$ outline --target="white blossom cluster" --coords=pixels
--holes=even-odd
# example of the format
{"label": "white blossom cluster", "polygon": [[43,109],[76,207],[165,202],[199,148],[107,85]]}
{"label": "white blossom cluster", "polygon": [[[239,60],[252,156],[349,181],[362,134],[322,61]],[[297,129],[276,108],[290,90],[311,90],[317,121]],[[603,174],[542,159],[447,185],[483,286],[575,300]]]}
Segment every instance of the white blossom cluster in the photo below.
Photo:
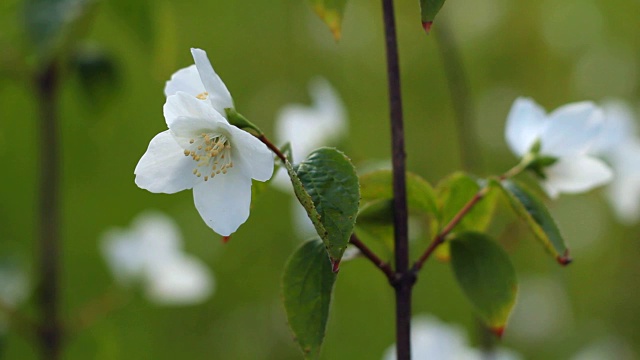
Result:
{"label": "white blossom cluster", "polygon": [[130,229],[112,229],[107,231],[102,238],[101,247],[105,259],[118,283],[125,286],[139,285],[143,288],[147,298],[152,302],[163,305],[185,305],[201,303],[211,296],[215,288],[215,280],[210,270],[198,259],[185,253],[182,249],[182,238],[178,228],[171,218],[156,212],[147,212],[138,216],[134,221]]}

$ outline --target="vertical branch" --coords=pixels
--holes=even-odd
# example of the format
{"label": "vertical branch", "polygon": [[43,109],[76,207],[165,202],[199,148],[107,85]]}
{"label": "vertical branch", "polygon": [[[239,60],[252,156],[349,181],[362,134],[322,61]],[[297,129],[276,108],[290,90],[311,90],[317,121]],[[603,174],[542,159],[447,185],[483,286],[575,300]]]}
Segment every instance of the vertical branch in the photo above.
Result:
{"label": "vertical branch", "polygon": [[42,313],[42,321],[39,335],[41,344],[42,359],[55,360],[60,357],[61,341],[61,327],[58,316],[58,307],[59,239],[59,153],[57,115],[57,106],[58,74],[56,65],[53,61],[35,78],[39,107],[39,207],[39,244],[40,284],[38,298],[39,303]]}
{"label": "vertical branch", "polygon": [[396,279],[393,283],[396,295],[396,332],[397,360],[407,360],[411,359],[410,344],[411,291],[415,279],[408,270],[409,262],[407,207],[405,171],[405,156],[404,133],[397,40],[393,0],[382,0],[385,35],[389,94],[392,145],[394,224]]}
{"label": "vertical branch", "polygon": [[454,110],[456,123],[456,129],[458,136],[458,140],[462,163],[465,170],[472,171],[478,171],[481,167],[481,156],[474,129],[475,124],[474,113],[470,94],[468,81],[459,51],[453,35],[448,27],[446,22],[440,22],[435,32],[436,38],[442,59]]}

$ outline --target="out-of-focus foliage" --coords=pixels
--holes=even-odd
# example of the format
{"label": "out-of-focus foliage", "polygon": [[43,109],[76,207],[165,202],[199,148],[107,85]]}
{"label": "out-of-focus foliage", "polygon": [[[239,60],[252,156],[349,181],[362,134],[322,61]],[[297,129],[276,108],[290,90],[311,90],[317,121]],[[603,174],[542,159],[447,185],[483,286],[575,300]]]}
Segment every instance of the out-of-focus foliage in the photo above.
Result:
{"label": "out-of-focus foliage", "polygon": [[[189,47],[205,48],[226,82],[241,113],[274,138],[274,120],[283,105],[310,102],[306,88],[310,79],[322,75],[337,89],[349,113],[350,134],[340,147],[360,170],[366,167],[365,161],[388,159],[390,146],[383,34],[379,2],[349,0],[342,24],[342,40],[338,43],[305,1],[246,2],[214,0],[206,2],[152,2],[152,29],[133,29],[118,2],[101,1],[84,40],[99,46],[115,65],[115,90],[98,112],[87,105],[87,92],[77,74],[65,73],[60,95],[60,113],[63,144],[62,175],[63,233],[62,313],[69,314],[106,291],[114,282],[103,262],[97,243],[105,228],[126,226],[139,212],[152,207],[172,216],[183,231],[186,251],[201,258],[216,275],[216,296],[201,305],[171,309],[151,305],[142,297],[134,297],[129,304],[69,339],[64,358],[149,359],[300,359],[300,352],[290,333],[281,299],[281,277],[287,259],[304,239],[297,239],[290,222],[290,195],[266,190],[252,202],[252,216],[225,246],[200,219],[189,192],[166,196],[148,193],[135,187],[133,169],[153,136],[166,128],[162,114],[164,83],[173,72],[192,63]],[[505,120],[512,102],[517,96],[531,96],[548,110],[571,101],[592,100],[600,104],[608,97],[623,99],[638,115],[640,44],[637,28],[640,3],[626,0],[587,0],[527,2],[512,0],[490,0],[479,2],[446,2],[436,21],[448,23],[466,66],[477,121],[471,130],[481,143],[485,167],[479,177],[501,173],[516,163],[504,139]],[[499,209],[488,230],[507,251],[519,277],[551,278],[566,294],[570,316],[543,341],[506,330],[502,342],[528,359],[568,359],[595,344],[621,344],[628,359],[640,354],[640,287],[636,286],[640,253],[638,224],[619,225],[599,190],[585,195],[563,196],[546,206],[557,220],[575,263],[564,269],[549,259],[526,227],[510,210]],[[21,0],[0,1],[0,160],[4,167],[0,190],[0,251],[30,258],[34,253],[38,134],[34,96],[27,75],[36,65],[24,27]],[[452,107],[437,44],[417,26],[418,2],[396,1],[404,100],[408,169],[434,184],[461,167]],[[337,279],[321,359],[378,359],[394,341],[393,293],[387,282],[365,259],[343,263]],[[430,261],[422,271],[414,293],[414,313],[432,313],[444,322],[460,324],[476,345],[476,319],[447,264]],[[38,353],[28,340],[10,329],[1,355],[8,359],[35,359]],[[412,245],[414,259],[428,244],[429,231],[418,235]],[[544,328],[544,324],[514,315],[511,326],[522,320],[529,327]],[[554,304],[552,291],[548,296],[539,295],[538,306]],[[36,314],[34,303],[26,303],[20,309]],[[143,31],[149,31],[154,40],[140,39]]]}

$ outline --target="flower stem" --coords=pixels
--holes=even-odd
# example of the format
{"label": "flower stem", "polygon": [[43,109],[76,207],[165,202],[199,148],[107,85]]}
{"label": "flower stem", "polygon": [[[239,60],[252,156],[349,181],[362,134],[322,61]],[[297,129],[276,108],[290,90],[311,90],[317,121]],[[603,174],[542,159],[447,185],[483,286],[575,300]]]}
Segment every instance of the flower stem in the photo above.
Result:
{"label": "flower stem", "polygon": [[415,278],[412,273],[408,271],[409,261],[408,234],[408,214],[406,194],[404,129],[397,40],[393,0],[382,0],[383,15],[385,34],[386,51],[392,146],[393,187],[395,264],[397,280],[393,283],[396,296],[396,330],[397,360],[411,360],[410,334],[411,302],[411,293]]}
{"label": "flower stem", "polygon": [[396,277],[395,273],[389,264],[381,259],[370,249],[353,233],[350,238],[350,243],[357,247],[363,255],[367,258],[377,267],[384,273],[390,282],[394,282]]}
{"label": "flower stem", "polygon": [[[412,272],[417,273],[439,245],[441,245],[449,234],[462,219],[472,210],[475,205],[483,199],[489,190],[488,185],[485,185],[471,198],[451,220],[434,238],[426,250],[414,264],[412,268]],[[529,157],[525,156],[520,163],[498,177],[500,181],[513,177],[524,171],[531,161]]]}
{"label": "flower stem", "polygon": [[108,290],[103,294],[84,305],[81,309],[77,311],[75,318],[69,323],[68,336],[70,337],[78,333],[94,324],[98,321],[107,317],[107,315],[124,306],[128,302],[129,298],[120,292],[118,288],[114,286]]}
{"label": "flower stem", "polygon": [[453,229],[478,202],[484,198],[489,189],[487,185],[476,193],[463,207],[442,230],[441,232],[436,235],[429,246],[412,267],[412,271],[417,273],[439,245],[441,245],[445,240],[447,236]]}
{"label": "flower stem", "polygon": [[264,134],[260,135],[256,137],[267,146],[283,163],[287,161],[287,157],[282,153],[280,149],[276,146],[269,140],[268,140]]}
{"label": "flower stem", "polygon": [[59,223],[60,219],[59,208],[59,139],[57,119],[58,72],[56,63],[52,62],[39,73],[35,79],[35,84],[37,91],[40,116],[39,163],[39,230],[40,282],[39,301],[42,314],[42,320],[39,336],[41,348],[42,359],[53,360],[60,358],[62,339],[62,328],[59,318],[58,308],[59,300],[60,243],[59,236]]}

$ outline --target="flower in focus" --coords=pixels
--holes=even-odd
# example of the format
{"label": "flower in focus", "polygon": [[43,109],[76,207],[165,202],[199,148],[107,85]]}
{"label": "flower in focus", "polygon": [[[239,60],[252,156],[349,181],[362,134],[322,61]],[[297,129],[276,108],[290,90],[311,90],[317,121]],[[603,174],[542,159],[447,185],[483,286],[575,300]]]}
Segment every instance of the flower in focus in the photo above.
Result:
{"label": "flower in focus", "polygon": [[600,108],[589,102],[583,102],[567,104],[547,115],[544,109],[529,98],[518,98],[514,103],[508,116],[506,130],[506,139],[512,151],[519,156],[546,160],[538,174],[542,177],[541,184],[550,197],[555,198],[561,193],[577,193],[584,192],[611,181],[612,173],[609,167],[591,154],[590,150],[601,134],[605,116]]}
{"label": "flower in focus", "polygon": [[167,99],[163,110],[168,130],[160,133],[152,139],[147,150],[135,168],[135,182],[141,188],[157,193],[173,193],[192,188],[196,208],[207,225],[220,235],[227,236],[236,231],[239,226],[246,221],[249,215],[251,196],[251,179],[262,181],[270,180],[273,170],[273,156],[266,146],[252,135],[228,123],[225,117],[225,109],[233,107],[233,102],[225,85],[214,71],[204,51],[199,49],[191,49],[196,64],[180,70],[173,75],[165,87]]}
{"label": "flower in focus", "polygon": [[176,225],[171,219],[164,215],[157,213],[146,213],[138,216],[134,221],[130,229],[114,229],[107,231],[103,237],[101,244],[103,254],[116,279],[120,284],[129,286],[137,284],[142,284],[149,299],[156,303],[166,305],[182,305],[200,303],[207,299],[214,291],[214,279],[207,267],[200,261],[182,252],[181,244],[182,240]]}
{"label": "flower in focus", "polygon": [[638,136],[633,113],[623,102],[611,101],[603,105],[606,119],[603,134],[594,152],[607,160],[612,167],[615,175],[613,180],[606,190],[607,196],[617,216],[623,223],[630,224],[637,222],[640,218],[640,140]]}
{"label": "flower in focus", "polygon": [[[413,357],[417,359],[462,360],[479,360],[489,358],[499,360],[520,359],[520,357],[512,352],[504,349],[500,349],[490,354],[483,353],[479,350],[468,346],[465,333],[457,327],[445,324],[430,316],[424,316],[412,319],[411,340],[411,352]],[[396,353],[395,344],[386,350],[382,360],[392,360],[396,359]]]}

